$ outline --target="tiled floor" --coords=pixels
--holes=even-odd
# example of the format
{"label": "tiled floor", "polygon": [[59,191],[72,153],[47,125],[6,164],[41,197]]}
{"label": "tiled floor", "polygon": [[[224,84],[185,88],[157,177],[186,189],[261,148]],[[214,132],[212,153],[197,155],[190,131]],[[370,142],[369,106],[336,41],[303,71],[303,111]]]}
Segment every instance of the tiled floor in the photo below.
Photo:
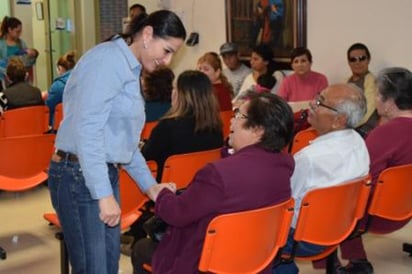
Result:
{"label": "tiled floor", "polygon": [[[54,239],[54,234],[57,230],[53,227],[48,226],[47,222],[42,218],[43,213],[52,210],[48,194],[47,187],[39,187],[35,189],[17,194],[4,192],[0,193],[0,214],[1,218],[0,231],[0,246],[6,249],[8,258],[4,261],[0,261],[0,274],[58,274],[60,270],[59,265],[59,247],[58,240]],[[407,254],[402,252],[402,242],[407,241],[412,242],[412,222],[409,225],[398,232],[388,235],[383,236],[369,235],[366,238],[367,249],[370,261],[374,264],[375,274],[408,274],[412,273],[412,258],[407,256]],[[132,269],[130,262],[130,258],[122,255],[120,263],[120,269],[119,273],[132,274]],[[325,272],[320,270],[313,270],[311,264],[298,262],[302,273],[315,274]]]}

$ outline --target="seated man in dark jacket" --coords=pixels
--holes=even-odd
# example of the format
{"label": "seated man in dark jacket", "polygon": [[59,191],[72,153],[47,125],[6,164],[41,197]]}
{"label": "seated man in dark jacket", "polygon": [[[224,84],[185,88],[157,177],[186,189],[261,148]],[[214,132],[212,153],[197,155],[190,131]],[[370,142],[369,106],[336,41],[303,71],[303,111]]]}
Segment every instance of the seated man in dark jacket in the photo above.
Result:
{"label": "seated man in dark jacket", "polygon": [[45,105],[41,95],[41,91],[37,87],[33,87],[30,83],[26,81],[28,77],[28,74],[25,67],[23,62],[18,58],[13,57],[9,59],[6,71],[6,77],[8,81],[9,85],[3,92],[7,99],[7,103],[6,107],[8,110],[23,107],[39,105]]}

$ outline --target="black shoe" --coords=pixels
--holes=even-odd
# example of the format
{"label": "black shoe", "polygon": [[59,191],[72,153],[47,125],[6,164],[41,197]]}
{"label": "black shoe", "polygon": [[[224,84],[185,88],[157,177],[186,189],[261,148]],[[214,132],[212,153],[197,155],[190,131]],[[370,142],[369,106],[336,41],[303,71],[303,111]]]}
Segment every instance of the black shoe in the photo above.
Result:
{"label": "black shoe", "polygon": [[338,274],[372,274],[374,273],[372,264],[366,260],[357,260],[355,261],[350,261],[350,263],[344,267],[339,268],[337,271]]}

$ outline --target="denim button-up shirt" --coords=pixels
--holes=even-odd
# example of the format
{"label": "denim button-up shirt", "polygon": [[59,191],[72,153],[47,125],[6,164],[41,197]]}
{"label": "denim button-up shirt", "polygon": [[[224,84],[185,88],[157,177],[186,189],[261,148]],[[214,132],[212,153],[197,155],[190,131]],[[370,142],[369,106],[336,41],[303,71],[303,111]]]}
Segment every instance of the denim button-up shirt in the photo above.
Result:
{"label": "denim button-up shirt", "polygon": [[64,90],[63,99],[64,118],[59,128],[56,140],[56,148],[64,151],[73,153],[78,156],[86,184],[93,198],[98,199],[112,195],[112,190],[107,169],[107,163],[121,163],[143,191],[145,191],[156,182],[147,167],[146,162],[138,147],[141,131],[145,123],[144,102],[140,89],[139,78],[142,67],[133,54],[123,39],[117,39],[113,41],[103,43],[86,52],[74,68]]}

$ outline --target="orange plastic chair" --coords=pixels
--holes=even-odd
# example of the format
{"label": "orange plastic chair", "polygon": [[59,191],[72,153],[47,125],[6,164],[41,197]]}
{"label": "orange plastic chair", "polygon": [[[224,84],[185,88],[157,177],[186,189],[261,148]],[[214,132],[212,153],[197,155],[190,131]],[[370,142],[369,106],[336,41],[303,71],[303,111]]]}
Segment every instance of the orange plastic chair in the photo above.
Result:
{"label": "orange plastic chair", "polygon": [[[140,189],[135,182],[125,170],[121,169],[119,176],[120,188],[120,193],[121,209],[122,213],[121,218],[121,229],[124,230],[129,227],[140,217],[142,213],[139,209],[144,205],[148,198]],[[147,163],[149,168],[154,178],[157,174],[157,165],[155,161],[148,161]]]}
{"label": "orange plastic chair", "polygon": [[162,177],[162,182],[172,182],[176,183],[177,189],[181,189],[186,187],[192,180],[197,171],[204,167],[208,163],[215,161],[221,158],[220,147],[219,149],[215,149],[203,151],[184,154],[178,154],[168,157],[164,165]]}
{"label": "orange plastic chair", "polygon": [[412,164],[405,165],[388,168],[381,172],[378,178],[376,186],[368,212],[369,216],[377,216],[386,219],[396,221],[404,221],[412,218]]}
{"label": "orange plastic chair", "polygon": [[290,153],[293,155],[309,144],[309,142],[317,137],[318,137],[318,135],[317,131],[313,128],[309,128],[298,132],[295,136],[292,143],[290,147]]}
{"label": "orange plastic chair", "polygon": [[53,126],[54,130],[58,130],[60,124],[63,118],[63,105],[64,104],[60,103],[55,106],[54,120],[54,124]]}
{"label": "orange plastic chair", "polygon": [[209,224],[207,230],[204,242],[199,265],[199,270],[203,272],[222,273],[258,273],[268,266],[274,259],[280,248],[286,244],[288,234],[293,214],[293,208],[294,202],[292,198],[282,203],[258,209],[226,214],[215,217]]}
{"label": "orange plastic chair", "polygon": [[[334,265],[335,252],[339,244],[347,238],[355,229],[357,223],[364,215],[370,191],[370,176],[366,176],[361,178],[349,181],[345,183],[334,186],[314,189],[307,193],[302,201],[299,215],[296,226],[294,235],[295,247],[299,242],[303,241],[318,245],[329,246],[321,254],[295,258],[306,260],[318,260],[327,257],[327,273],[332,273]],[[286,261],[293,259],[295,255],[293,251],[292,254],[283,256]]]}
{"label": "orange plastic chair", "polygon": [[232,110],[228,110],[226,111],[222,111],[220,112],[220,116],[222,120],[223,126],[223,134],[224,140],[228,138],[230,133],[230,122],[234,114]]}
{"label": "orange plastic chair", "polygon": [[42,134],[48,131],[48,126],[49,110],[47,106],[32,106],[30,107],[26,107],[15,109],[5,111],[3,115],[0,118],[0,137],[10,137],[26,135],[31,135]]}
{"label": "orange plastic chair", "polygon": [[[139,210],[149,198],[143,193],[141,191],[134,181],[127,172],[122,168],[119,173],[120,200],[121,214],[121,230],[125,230],[135,221],[143,214]],[[61,226],[56,213],[45,213],[43,216],[45,220],[54,225],[61,227]],[[150,170],[155,178],[156,177],[157,171],[157,165],[155,161],[148,161],[147,163]]]}
{"label": "orange plastic chair", "polygon": [[149,139],[151,132],[153,129],[158,123],[158,121],[154,121],[150,122],[146,122],[144,126],[141,134],[141,138],[142,140],[146,140]]}
{"label": "orange plastic chair", "polygon": [[[375,190],[372,197],[371,203],[368,210],[368,219],[366,229],[360,233],[371,232],[377,234],[382,234],[377,231],[369,230],[369,226],[374,216],[380,217],[388,220],[397,221],[404,221],[412,219],[412,185],[411,181],[412,177],[412,164],[405,165],[388,168],[381,172],[378,178]],[[403,251],[409,253],[412,257],[412,244],[408,243],[403,243]]]}
{"label": "orange plastic chair", "polygon": [[[119,176],[120,195],[121,199],[120,201],[121,213],[121,230],[124,230],[132,225],[143,213],[139,210],[144,204],[149,199],[138,187],[134,181],[124,169],[120,169]],[[55,237],[60,240],[61,274],[69,274],[69,263],[67,249],[64,240],[64,236],[62,232],[57,232]],[[43,213],[43,218],[52,224],[58,227],[61,227],[58,217],[56,213]],[[147,164],[154,178],[156,177],[157,171],[157,165],[155,161],[148,161]]]}
{"label": "orange plastic chair", "polygon": [[0,138],[0,190],[13,191],[13,192],[22,191],[32,188],[46,181],[48,177],[48,175],[46,171],[49,165],[50,159],[54,149],[54,143],[55,135],[51,134],[47,134],[45,135],[37,135],[23,136],[4,138]]}

